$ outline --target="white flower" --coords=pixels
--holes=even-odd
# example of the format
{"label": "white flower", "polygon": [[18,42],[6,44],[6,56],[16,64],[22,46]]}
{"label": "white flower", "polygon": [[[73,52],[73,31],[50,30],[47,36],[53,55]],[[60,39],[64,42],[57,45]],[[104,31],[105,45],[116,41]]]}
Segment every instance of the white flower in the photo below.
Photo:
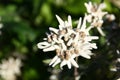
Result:
{"label": "white flower", "polygon": [[93,53],[91,51],[92,49],[96,49],[97,47],[95,43],[93,43],[89,42],[95,39],[99,39],[98,38],[97,36],[90,36],[89,31],[91,30],[92,26],[87,27],[86,24],[86,16],[83,20],[83,23],[81,18],[80,17],[79,22],[76,28],[72,28],[72,21],[71,16],[68,16],[68,21],[63,21],[57,14],[56,16],[59,23],[59,29],[54,28],[50,27],[49,30],[50,30],[50,34],[47,34],[48,37],[43,40],[46,40],[37,44],[38,48],[43,49],[44,52],[49,51],[54,51],[54,50],[56,51],[56,55],[51,61],[49,65],[53,65],[51,66],[53,67],[60,63],[60,65],[61,69],[64,65],[67,65],[70,70],[72,66],[73,64],[73,66],[78,68],[80,66],[76,63],[75,59],[76,57],[81,56],[87,59],[88,59],[92,58],[90,57]]}
{"label": "white flower", "polygon": [[20,73],[20,68],[22,65],[21,64],[21,60],[19,59],[15,59],[11,57],[7,60],[2,60],[2,63],[0,65],[0,73],[1,77],[5,80],[16,80],[16,75],[20,75],[21,71]]}
{"label": "white flower", "polygon": [[93,4],[90,2],[87,4],[86,2],[85,5],[87,9],[87,12],[94,17],[97,17],[99,19],[103,19],[103,16],[108,13],[106,12],[101,11],[107,6],[103,3],[99,4],[99,7],[97,4]]}
{"label": "white flower", "polygon": [[92,25],[90,26],[96,27],[99,33],[103,36],[105,36],[104,32],[102,31],[101,27],[104,21],[103,22],[103,17],[108,13],[106,12],[101,11],[107,6],[103,3],[99,4],[100,5],[94,4],[93,5],[90,1],[89,3],[85,3],[85,5],[87,9],[88,14],[86,14],[86,20]]}

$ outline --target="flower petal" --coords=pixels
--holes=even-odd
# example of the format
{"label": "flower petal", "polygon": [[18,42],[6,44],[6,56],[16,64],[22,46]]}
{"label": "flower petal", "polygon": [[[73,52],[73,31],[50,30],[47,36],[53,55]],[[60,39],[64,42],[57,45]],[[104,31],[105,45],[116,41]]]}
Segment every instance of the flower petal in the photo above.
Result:
{"label": "flower petal", "polygon": [[90,55],[89,55],[85,53],[81,53],[80,56],[85,57],[83,58],[91,59]]}
{"label": "flower petal", "polygon": [[85,31],[86,25],[86,17],[84,17],[83,22],[83,23],[80,30],[83,31]]}
{"label": "flower petal", "polygon": [[80,16],[79,21],[77,26],[78,30],[81,26],[82,18]]}
{"label": "flower petal", "polygon": [[56,56],[51,60],[52,61],[48,64],[51,65],[58,59],[58,56]]}
{"label": "flower petal", "polygon": [[45,48],[51,45],[47,42],[41,42],[37,44],[37,47],[41,49]]}
{"label": "flower petal", "polygon": [[70,14],[68,17],[68,23],[71,29],[72,29],[72,20]]}
{"label": "flower petal", "polygon": [[104,32],[102,31],[101,27],[97,27],[98,32],[103,36],[105,36]]}
{"label": "flower petal", "polygon": [[67,64],[65,60],[63,60],[60,65],[61,70],[63,66]]}
{"label": "flower petal", "polygon": [[55,49],[55,47],[53,46],[51,46],[42,50],[45,52],[50,51],[54,51]]}
{"label": "flower petal", "polygon": [[71,61],[72,65],[78,68],[79,67],[75,60],[73,59],[69,60]]}
{"label": "flower petal", "polygon": [[70,46],[73,41],[73,39],[69,39],[68,43],[67,41],[67,46]]}
{"label": "flower petal", "polygon": [[64,22],[57,14],[56,17],[58,21],[61,26],[64,26]]}
{"label": "flower petal", "polygon": [[52,66],[53,67],[55,67],[59,62],[60,64],[61,60],[59,57]]}
{"label": "flower petal", "polygon": [[54,32],[54,33],[58,34],[58,29],[50,27],[49,26],[49,30]]}
{"label": "flower petal", "polygon": [[71,68],[71,64],[69,60],[65,61],[67,62],[67,65],[70,70]]}

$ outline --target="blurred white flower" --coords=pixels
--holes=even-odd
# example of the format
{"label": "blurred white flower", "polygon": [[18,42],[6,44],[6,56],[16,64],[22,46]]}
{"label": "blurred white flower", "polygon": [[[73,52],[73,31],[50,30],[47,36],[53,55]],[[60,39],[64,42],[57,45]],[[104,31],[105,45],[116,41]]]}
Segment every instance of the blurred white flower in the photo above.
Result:
{"label": "blurred white flower", "polygon": [[21,65],[22,67],[21,60],[19,59],[15,59],[11,57],[7,60],[2,60],[2,63],[0,65],[0,76],[5,80],[16,80],[16,75],[20,75],[21,74],[20,69]]}
{"label": "blurred white flower", "polygon": [[72,28],[72,21],[71,16],[68,16],[68,20],[67,21],[63,21],[57,14],[56,16],[59,23],[59,29],[54,28],[50,27],[49,30],[50,30],[50,34],[47,33],[47,38],[44,38],[45,41],[43,42],[41,42],[37,44],[38,48],[43,49],[44,52],[50,51],[54,51],[54,50],[56,51],[56,55],[52,60],[49,65],[53,65],[51,66],[53,67],[60,63],[60,65],[61,69],[64,65],[67,65],[70,70],[72,65],[76,67],[80,67],[79,66],[74,59],[79,56],[81,56],[85,58],[90,59],[92,54],[91,50],[94,49],[98,48],[97,47],[95,43],[93,43],[89,42],[95,39],[99,39],[98,38],[97,36],[90,36],[89,31],[90,31],[92,27],[91,26],[87,28],[86,23],[86,18],[83,19],[83,23],[81,18],[80,17],[79,22],[76,28]]}
{"label": "blurred white flower", "polygon": [[119,80],[120,80],[120,78],[116,79]]}
{"label": "blurred white flower", "polygon": [[114,68],[110,68],[110,71],[115,71],[116,72],[117,71],[116,67],[112,67]]}
{"label": "blurred white flower", "polygon": [[112,21],[116,19],[115,15],[111,14],[106,14],[105,18],[106,17],[109,21]]}
{"label": "blurred white flower", "polygon": [[[0,23],[0,29],[2,29],[3,25],[4,24]],[[0,16],[0,20],[1,22],[1,18]],[[1,32],[0,30],[0,34],[1,36]]]}

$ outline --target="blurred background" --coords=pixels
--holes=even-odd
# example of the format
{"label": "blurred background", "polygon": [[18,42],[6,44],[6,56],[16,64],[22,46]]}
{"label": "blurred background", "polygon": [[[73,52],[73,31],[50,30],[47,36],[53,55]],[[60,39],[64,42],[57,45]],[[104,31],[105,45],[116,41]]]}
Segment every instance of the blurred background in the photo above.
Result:
{"label": "blurred background", "polygon": [[[46,37],[46,31],[47,33],[50,26],[58,28],[58,22],[55,16],[56,14],[60,16],[62,19],[66,20],[68,15],[71,15],[74,25],[74,22],[80,18],[78,17],[83,17],[86,12],[86,7],[85,9],[84,3],[90,1],[98,3],[98,4],[102,2],[101,0],[0,0],[0,16],[1,20],[0,22],[3,26],[0,30],[1,31],[0,40],[0,62],[4,59],[6,59],[12,56],[13,57],[18,58],[22,60],[21,75],[17,76],[17,80],[74,80],[74,69],[73,67],[70,71],[66,66],[65,69],[61,71],[57,65],[55,68],[48,66],[49,59],[53,58],[54,55],[55,57],[55,52],[47,52],[45,53],[41,50],[36,47],[37,43],[43,41],[43,38]],[[105,0],[103,1],[107,6],[105,10],[109,13],[114,14],[117,20],[113,21],[105,20],[105,22],[103,25],[103,30],[107,36],[103,37],[95,30],[91,31],[91,35],[95,35],[99,36],[99,40],[94,41],[97,43],[98,49],[92,51],[96,54],[94,55],[93,55],[91,60],[83,59],[85,58],[80,57],[78,62],[80,67],[78,70],[80,75],[81,75],[81,79],[79,80],[115,80],[119,75],[120,77],[120,72],[114,72],[110,70],[110,68],[116,66],[116,60],[120,55],[118,55],[120,48],[120,0]],[[57,79],[54,77],[57,76]]]}

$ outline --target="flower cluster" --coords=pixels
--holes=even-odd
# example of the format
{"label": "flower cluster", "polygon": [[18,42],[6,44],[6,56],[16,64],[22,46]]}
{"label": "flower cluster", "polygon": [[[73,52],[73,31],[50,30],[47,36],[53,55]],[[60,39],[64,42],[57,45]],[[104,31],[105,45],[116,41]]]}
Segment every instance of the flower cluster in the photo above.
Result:
{"label": "flower cluster", "polygon": [[103,22],[103,17],[105,17],[112,21],[113,20],[115,20],[115,16],[111,14],[107,14],[107,12],[104,12],[103,9],[105,9],[106,5],[104,3],[98,4],[100,5],[94,4],[93,5],[90,1],[89,3],[85,3],[86,9],[87,7],[87,11],[86,18],[87,16],[87,21],[90,23],[91,27],[94,27],[92,28],[96,27],[99,32],[102,36],[106,36],[105,35],[101,28],[104,21]]}
{"label": "flower cluster", "polygon": [[15,59],[11,57],[7,60],[2,60],[2,63],[0,65],[0,76],[5,80],[16,80],[16,75],[20,75],[21,71],[20,73],[20,67],[22,66],[21,61],[20,59]]}
{"label": "flower cluster", "polygon": [[76,57],[81,56],[85,58],[90,59],[92,54],[94,54],[90,51],[93,49],[97,49],[97,47],[95,43],[91,43],[92,40],[98,39],[98,37],[96,36],[91,36],[89,33],[89,31],[93,28],[97,28],[97,29],[100,33],[100,34],[104,36],[105,35],[102,30],[101,27],[104,21],[103,22],[103,18],[106,14],[108,19],[113,20],[116,18],[112,15],[107,15],[107,12],[104,12],[101,10],[105,8],[105,4],[100,4],[98,7],[97,4],[92,4],[90,1],[89,3],[85,3],[85,5],[87,9],[87,13],[83,19],[83,21],[81,17],[79,18],[78,24],[76,28],[73,28],[72,23],[72,21],[71,16],[68,16],[68,20],[67,21],[63,21],[57,14],[56,17],[59,23],[59,29],[58,29],[51,27],[49,28],[50,32],[51,33],[47,33],[47,38],[44,38],[44,41],[37,44],[38,48],[43,49],[44,52],[51,51],[56,51],[56,55],[52,60],[49,65],[53,65],[51,66],[53,67],[60,63],[60,65],[61,69],[64,65],[67,65],[70,70],[71,66],[72,65],[76,67],[79,67],[76,61],[75,60]]}
{"label": "flower cluster", "polygon": [[60,65],[61,69],[64,65],[67,65],[69,69],[71,68],[71,64],[76,67],[79,67],[75,60],[73,59],[76,57],[81,56],[88,59],[92,58],[89,56],[92,55],[91,50],[92,49],[96,49],[97,47],[95,43],[93,43],[89,42],[95,39],[99,39],[98,38],[97,36],[91,36],[89,35],[89,31],[90,29],[86,27],[86,16],[84,19],[82,24],[82,20],[80,17],[77,27],[73,29],[72,26],[72,21],[71,16],[68,16],[68,21],[63,21],[60,17],[56,15],[57,19],[59,23],[59,29],[54,28],[50,27],[49,30],[50,30],[50,34],[47,34],[47,38],[43,39],[46,41],[38,43],[38,48],[43,49],[44,52],[50,51],[54,51],[54,50],[56,51],[56,55],[52,60],[49,65],[52,65],[53,67],[59,63],[61,63]]}

